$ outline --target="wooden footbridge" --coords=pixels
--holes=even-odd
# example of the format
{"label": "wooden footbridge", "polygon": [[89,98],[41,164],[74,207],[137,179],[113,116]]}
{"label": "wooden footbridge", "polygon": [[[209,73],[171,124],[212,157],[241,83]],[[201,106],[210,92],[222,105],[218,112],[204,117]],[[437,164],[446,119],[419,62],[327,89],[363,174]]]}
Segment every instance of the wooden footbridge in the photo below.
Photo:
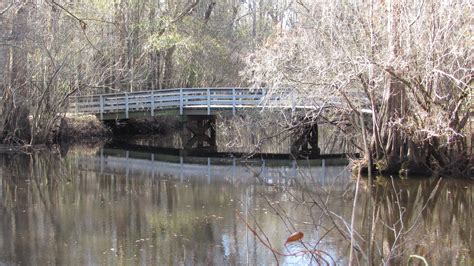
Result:
{"label": "wooden footbridge", "polygon": [[228,88],[185,88],[169,89],[150,91],[128,92],[71,97],[69,112],[75,114],[90,114],[95,115],[101,120],[112,120],[123,119],[161,115],[205,115],[228,114],[235,115],[238,111],[252,109],[260,109],[265,107],[269,107],[281,109],[315,109],[315,106],[328,106],[341,105],[334,101],[323,101],[306,105],[288,104],[288,97],[282,96],[267,98],[265,89],[254,89],[246,88],[230,87]]}
{"label": "wooden footbridge", "polygon": [[[102,121],[113,121],[125,119],[152,117],[162,115],[179,115],[185,117],[183,129],[188,132],[183,142],[185,149],[200,148],[206,147],[217,150],[215,124],[217,114],[224,116],[233,115],[244,110],[260,110],[264,108],[270,108],[274,110],[283,110],[300,111],[341,106],[335,97],[328,96],[324,101],[316,102],[307,100],[299,101],[298,106],[291,94],[268,97],[265,89],[256,89],[232,87],[228,88],[186,88],[168,89],[152,91],[128,92],[71,97],[69,112],[77,115],[90,114],[95,115]],[[304,154],[319,155],[318,140],[318,127],[316,123],[311,123],[302,133],[294,138],[294,143],[291,148],[291,154]]]}

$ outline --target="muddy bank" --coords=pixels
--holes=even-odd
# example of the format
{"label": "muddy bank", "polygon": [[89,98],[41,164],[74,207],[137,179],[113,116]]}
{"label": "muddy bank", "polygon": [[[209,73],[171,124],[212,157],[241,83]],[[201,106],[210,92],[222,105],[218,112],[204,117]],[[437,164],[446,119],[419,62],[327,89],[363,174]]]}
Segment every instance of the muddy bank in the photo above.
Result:
{"label": "muddy bank", "polygon": [[68,143],[97,141],[106,139],[112,136],[112,131],[108,128],[95,117],[96,116],[88,115],[87,116],[71,117],[65,117],[61,119],[60,129],[57,138],[57,143]]}

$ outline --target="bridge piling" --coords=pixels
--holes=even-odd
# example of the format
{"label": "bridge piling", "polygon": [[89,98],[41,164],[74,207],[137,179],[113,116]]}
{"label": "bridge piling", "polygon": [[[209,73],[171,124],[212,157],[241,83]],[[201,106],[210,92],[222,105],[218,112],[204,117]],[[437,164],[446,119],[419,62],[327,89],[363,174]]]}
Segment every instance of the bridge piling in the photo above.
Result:
{"label": "bridge piling", "polygon": [[304,128],[300,134],[295,136],[295,140],[292,142],[290,150],[292,155],[296,157],[307,156],[311,157],[312,156],[316,156],[320,154],[320,149],[318,145],[318,127],[317,123],[312,123],[314,124],[309,125]]}
{"label": "bridge piling", "polygon": [[217,144],[215,124],[216,124],[216,116],[187,116],[183,125],[182,143],[183,143],[184,149],[191,150],[200,149],[204,149],[213,151],[217,151]]}

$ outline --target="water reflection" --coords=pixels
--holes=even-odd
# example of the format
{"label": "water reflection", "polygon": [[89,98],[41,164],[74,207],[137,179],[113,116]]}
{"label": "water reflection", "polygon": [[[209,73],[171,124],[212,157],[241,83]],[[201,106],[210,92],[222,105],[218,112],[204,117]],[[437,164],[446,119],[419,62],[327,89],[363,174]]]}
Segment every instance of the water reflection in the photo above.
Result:
{"label": "water reflection", "polygon": [[[301,160],[276,160],[254,159],[250,160],[235,158],[187,157],[176,154],[163,154],[140,151],[131,151],[112,148],[100,148],[96,156],[82,155],[75,156],[76,164],[81,170],[92,170],[106,175],[123,174],[127,178],[131,177],[150,177],[154,178],[156,174],[169,176],[169,178],[179,178],[180,182],[205,178],[208,184],[212,182],[253,182],[257,181],[269,185],[293,185],[299,175],[303,175],[320,184],[339,182],[347,183],[349,176],[347,169],[347,159],[340,158],[326,159],[316,159],[307,161]],[[340,176],[345,178],[333,178]]]}
{"label": "water reflection", "polygon": [[[474,256],[473,250],[474,234],[472,227],[473,212],[472,205],[474,197],[472,181],[458,180],[436,180],[432,179],[418,180],[401,180],[397,181],[387,178],[379,178],[369,197],[362,197],[360,217],[366,217],[375,214],[373,222],[370,218],[360,220],[367,223],[360,225],[359,229],[368,240],[370,230],[366,227],[374,222],[374,244],[371,251],[375,261],[381,260],[387,263],[396,264],[403,264],[407,262],[410,255],[417,255],[427,258],[430,264],[441,265],[465,265],[472,264]],[[364,243],[365,249],[368,250],[368,243]]]}
{"label": "water reflection", "polygon": [[[204,162],[182,158],[113,150],[83,150],[69,153],[66,157],[51,154],[29,155],[0,155],[0,264],[156,264],[247,264],[258,265],[276,263],[272,252],[261,243],[260,236],[266,236],[274,249],[286,253],[291,249],[301,250],[299,246],[284,247],[284,241],[294,231],[305,232],[304,242],[305,248],[314,248],[329,254],[324,259],[332,263],[346,264],[349,245],[343,220],[350,221],[354,186],[345,165],[331,165],[329,161],[301,162],[256,162],[241,165],[238,161],[225,162],[204,158]],[[379,220],[375,229],[373,260],[378,263],[385,258],[393,245],[403,246],[394,253],[402,261],[408,253],[426,256],[434,264],[469,262],[472,257],[472,184],[464,182],[438,182],[431,180],[393,182],[380,179],[371,193],[366,189],[361,196],[357,212],[356,227],[360,236],[360,250],[367,250],[368,223],[366,218],[373,212],[378,214]],[[395,241],[387,226],[397,225],[400,215],[399,208],[403,210],[401,216],[406,227],[414,229],[403,235],[403,241]],[[313,256],[278,256],[279,263],[317,264]],[[362,264],[366,259],[361,251],[358,257]],[[437,186],[436,194],[430,197],[430,192]],[[368,207],[372,201],[376,203],[374,210]],[[243,217],[245,221],[236,217],[236,211]],[[255,236],[249,228],[255,229],[259,235]]]}
{"label": "water reflection", "polygon": [[[217,117],[216,133],[217,141],[217,151],[222,152],[239,152],[248,153],[252,152],[289,154],[291,145],[294,140],[291,132],[287,131],[283,125],[277,125],[272,121],[278,121],[278,119],[266,119],[261,117],[262,114],[255,114],[250,116],[229,118],[221,117]],[[138,135],[122,137],[118,137],[117,140],[125,139],[128,143],[132,144],[155,147],[168,148],[183,148],[189,136],[184,135],[183,129],[176,129],[164,135],[158,135],[154,136],[146,135],[142,136]],[[333,127],[323,124],[319,124],[319,147],[322,154],[351,153],[359,152],[350,143],[345,134],[339,134]]]}

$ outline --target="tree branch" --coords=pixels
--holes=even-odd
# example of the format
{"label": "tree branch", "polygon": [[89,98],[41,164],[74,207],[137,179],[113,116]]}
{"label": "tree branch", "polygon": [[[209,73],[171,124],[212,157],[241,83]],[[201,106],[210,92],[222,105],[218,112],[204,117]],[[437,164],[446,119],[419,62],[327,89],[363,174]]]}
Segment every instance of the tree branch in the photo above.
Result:
{"label": "tree branch", "polygon": [[1,11],[0,12],[0,16],[1,16],[7,12],[8,12],[8,11],[14,4],[14,2],[13,2],[9,4],[6,8]]}
{"label": "tree branch", "polygon": [[63,10],[64,11],[79,22],[81,27],[83,31],[85,31],[87,27],[87,23],[82,19],[78,17],[61,5],[57,3],[53,0],[51,2],[51,3],[56,6]]}

